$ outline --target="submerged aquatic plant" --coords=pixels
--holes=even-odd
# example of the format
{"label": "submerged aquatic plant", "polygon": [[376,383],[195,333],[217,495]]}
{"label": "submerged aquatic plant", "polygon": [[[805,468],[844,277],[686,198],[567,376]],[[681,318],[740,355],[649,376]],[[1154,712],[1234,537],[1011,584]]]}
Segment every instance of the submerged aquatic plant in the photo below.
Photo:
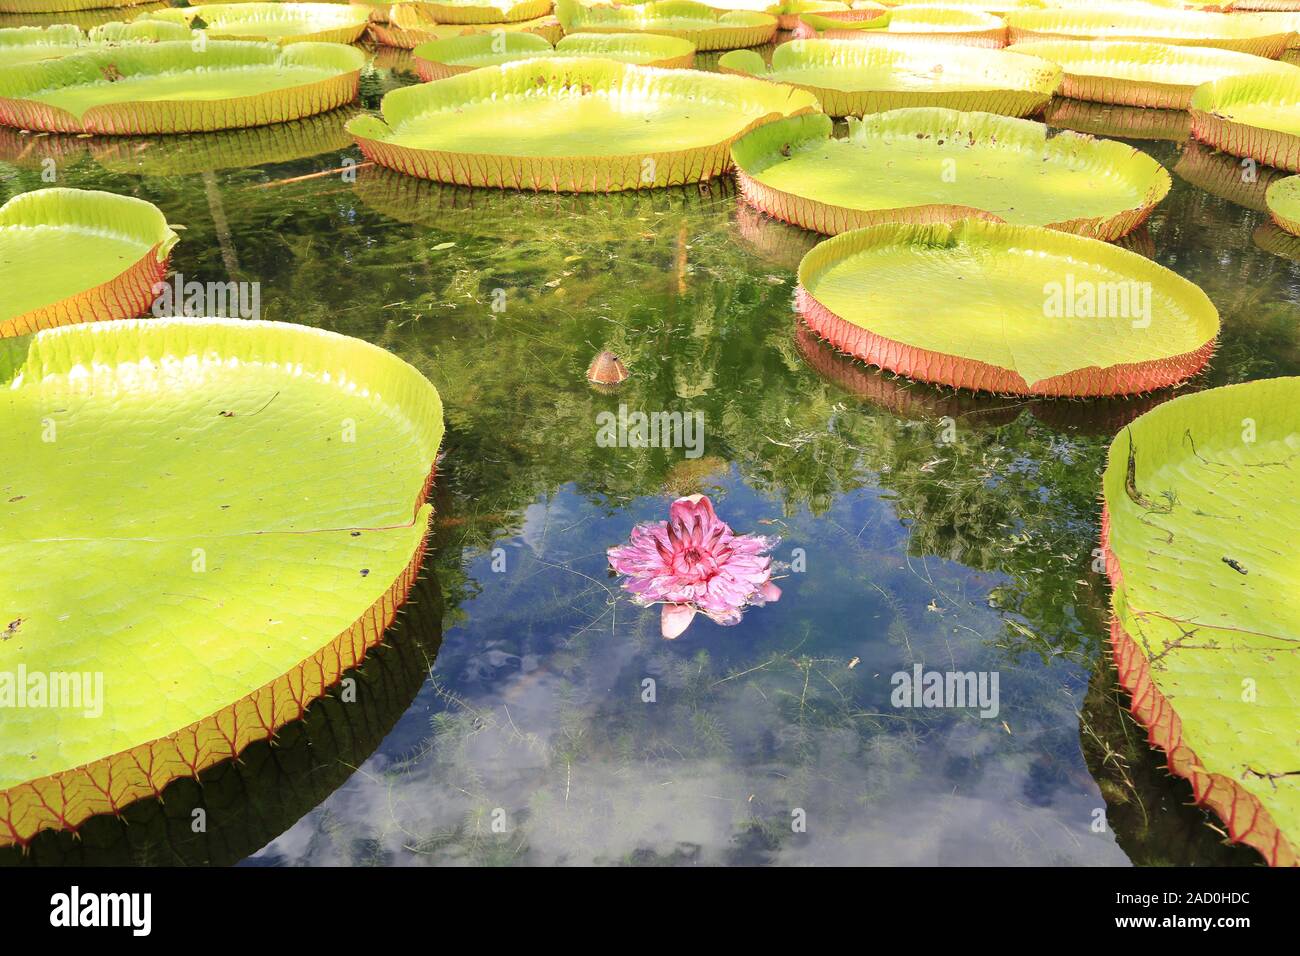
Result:
{"label": "submerged aquatic plant", "polygon": [[767,555],[779,539],[749,534],[735,534],[727,523],[718,518],[708,497],[698,494],[677,499],[671,507],[669,520],[638,525],[633,530],[628,544],[608,549],[609,562],[616,572],[628,576],[623,586],[642,607],[662,603],[662,634],[667,639],[675,639],[689,627],[696,613],[703,613],[721,626],[739,623],[745,607],[779,600],[781,591],[771,580],[771,558]]}

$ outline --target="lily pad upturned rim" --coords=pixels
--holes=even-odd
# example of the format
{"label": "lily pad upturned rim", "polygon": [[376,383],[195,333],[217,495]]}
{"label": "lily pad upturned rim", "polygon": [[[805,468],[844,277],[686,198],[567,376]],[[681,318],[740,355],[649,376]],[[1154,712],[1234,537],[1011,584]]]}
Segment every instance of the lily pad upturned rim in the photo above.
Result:
{"label": "lily pad upturned rim", "polygon": [[[390,91],[381,104],[383,119],[365,115],[352,120],[348,128],[369,160],[413,176],[466,186],[564,192],[602,192],[703,182],[731,169],[730,145],[736,138],[767,121],[817,109],[817,101],[810,93],[753,79],[691,70],[667,70],[593,58],[545,57],[457,75],[440,81]],[[716,143],[699,147],[567,156],[529,156],[516,153],[470,153],[405,146],[394,139],[402,122],[470,102],[502,102],[511,92],[534,99],[542,89],[572,90],[576,84],[591,90],[632,84],[640,96],[651,90],[671,98],[682,96],[681,87],[689,84],[693,100],[703,88],[745,105],[747,114],[760,108],[767,111],[735,133],[720,134]],[[654,181],[643,178],[649,160]]]}
{"label": "lily pad upturned rim", "polygon": [[[1130,170],[1146,194],[1141,204],[1103,216],[1080,216],[1043,224],[1046,228],[1111,242],[1139,227],[1168,193],[1173,182],[1164,167],[1142,151],[1123,143],[1065,131],[1052,133],[1041,123],[993,114],[932,108],[897,110],[849,120],[849,134],[842,148],[870,139],[929,138],[937,142],[959,129],[960,135],[948,139],[988,142],[1000,148],[1021,149],[1038,158],[1049,150],[1069,158],[1072,169],[1086,153],[1094,163]],[[1001,222],[994,213],[973,207],[939,203],[918,206],[867,210],[838,205],[816,198],[816,183],[808,195],[799,195],[763,183],[762,171],[787,159],[796,149],[832,141],[832,123],[826,115],[815,114],[782,119],[758,128],[733,144],[732,153],[742,194],[753,205],[776,218],[820,233],[835,234],[883,223],[921,223],[948,222],[969,217]]]}
{"label": "lily pad upturned rim", "polygon": [[886,10],[881,16],[870,19],[849,20],[813,13],[801,14],[795,36],[800,39],[839,39],[899,45],[918,44],[966,45],[989,48],[1003,48],[1007,43],[1008,33],[1006,23],[999,17],[977,11],[954,8],[905,6]]}
{"label": "lily pad upturned rim", "polygon": [[154,299],[154,286],[165,274],[171,250],[179,238],[159,208],[144,200],[102,191],[50,187],[19,194],[0,207],[0,232],[7,228],[64,227],[93,230],[97,233],[132,240],[146,250],[141,258],[110,280],[90,288],[74,289],[65,297],[0,322],[0,338],[24,335],[45,329],[77,323],[132,318],[145,312]]}
{"label": "lily pad upturned rim", "polygon": [[[1166,80],[1158,67],[1171,61],[1195,62],[1232,70],[1233,75],[1267,73],[1286,75],[1297,68],[1276,60],[1228,49],[1138,41],[1040,40],[1014,43],[1007,50],[1038,56],[1059,64],[1065,73],[1060,95],[1075,99],[1134,107],[1182,110],[1189,108],[1194,90],[1201,84]],[[1150,77],[1141,79],[1101,71],[1076,69],[1079,62],[1093,64],[1104,59],[1114,63],[1147,64],[1152,66]]]}
{"label": "lily pad upturned rim", "polygon": [[[1102,550],[1112,591],[1111,645],[1121,684],[1132,697],[1131,711],[1149,731],[1149,741],[1165,750],[1170,770],[1191,782],[1196,802],[1214,810],[1227,826],[1230,839],[1253,847],[1273,866],[1300,865],[1300,834],[1282,829],[1287,817],[1276,817],[1278,792],[1260,776],[1257,786],[1235,764],[1272,769],[1254,749],[1247,731],[1233,726],[1227,713],[1221,719],[1225,734],[1205,714],[1237,696],[1244,667],[1258,666],[1266,677],[1278,660],[1270,643],[1295,639],[1295,635],[1263,632],[1256,621],[1238,617],[1242,604],[1231,590],[1252,585],[1251,564],[1256,577],[1269,573],[1242,550],[1267,559],[1279,552],[1264,543],[1243,540],[1233,524],[1193,503],[1170,502],[1158,476],[1161,472],[1193,485],[1206,470],[1212,483],[1240,498],[1243,492],[1231,487],[1244,479],[1261,488],[1248,494],[1252,502],[1286,501],[1268,485],[1280,472],[1252,459],[1250,448],[1258,439],[1295,445],[1300,378],[1261,379],[1181,396],[1140,416],[1112,440],[1102,481]],[[1212,630],[1211,644],[1234,656],[1222,685],[1234,690],[1198,695],[1190,680],[1192,673],[1213,675],[1198,664],[1161,678],[1181,655],[1202,649],[1182,646],[1187,633]],[[1259,429],[1248,444],[1241,436],[1247,420]],[[1268,705],[1286,710],[1274,697]],[[1293,825],[1295,802],[1287,810]],[[1272,748],[1288,747],[1280,738]],[[1268,601],[1259,608],[1267,616]]]}
{"label": "lily pad upturned rim", "polygon": [[553,0],[503,0],[499,3],[493,3],[488,0],[404,0],[408,3],[420,9],[438,23],[455,24],[511,23],[535,19],[552,14]]}
{"label": "lily pad upturned rim", "polygon": [[[318,114],[355,101],[365,54],[352,47],[336,43],[297,43],[283,47],[273,44],[223,40],[198,51],[187,41],[144,44],[87,53],[21,66],[0,68],[0,124],[27,130],[118,135],[195,132],[266,125]],[[112,67],[126,76],[191,69],[201,85],[205,71],[223,67],[236,68],[251,65],[296,65],[333,72],[328,78],[257,94],[219,99],[124,101],[90,107],[80,116],[28,97],[53,89],[101,82],[105,67]]]}
{"label": "lily pad upturned rim", "polygon": [[1192,135],[1198,140],[1225,152],[1293,172],[1300,172],[1300,127],[1294,132],[1254,125],[1230,117],[1227,113],[1233,105],[1255,103],[1284,104],[1300,117],[1300,73],[1295,77],[1265,74],[1223,78],[1197,87],[1191,101]]}
{"label": "lily pad upturned rim", "polygon": [[762,45],[772,40],[778,30],[778,18],[770,14],[743,10],[719,10],[693,0],[654,0],[638,5],[612,6],[587,6],[578,0],[557,0],[554,8],[565,33],[614,33],[645,32],[687,39],[695,44],[697,52],[738,49]]}
{"label": "lily pad upturned rim", "polygon": [[[365,32],[369,19],[369,11],[349,4],[291,1],[282,3],[252,2],[204,3],[143,13],[137,18],[136,23],[152,21],[181,24],[187,27],[197,16],[207,24],[201,28],[211,39],[270,42],[282,45],[304,42],[326,42],[348,44],[356,43]],[[268,34],[260,25],[272,21],[302,24],[300,32]]]}
{"label": "lily pad upturned rim", "polygon": [[15,14],[47,14],[74,13],[84,11],[99,11],[105,8],[115,9],[135,7],[149,3],[154,0],[0,0],[0,13]]}
{"label": "lily pad upturned rim", "polygon": [[[126,44],[188,39],[192,36],[188,28],[161,21],[138,22],[110,22],[84,31],[78,26],[67,24],[40,26],[0,28],[0,66],[32,62],[90,51],[99,48]],[[17,59],[11,53],[24,50],[39,53],[43,51],[48,55]]]}
{"label": "lily pad upturned rim", "polygon": [[[486,64],[476,64],[473,58],[492,53],[500,53],[510,56],[505,62],[542,56],[585,56],[614,59],[667,69],[689,68],[693,65],[695,47],[690,41],[679,38],[647,33],[612,34],[567,34],[554,44],[538,34],[515,32],[500,37],[503,50],[494,49],[499,39],[487,33],[463,35],[421,44],[413,52],[416,69],[421,79],[429,82],[481,68]],[[634,61],[615,55],[623,47],[654,59]]]}
{"label": "lily pad upturned rim", "polygon": [[1291,235],[1300,237],[1300,174],[1277,180],[1269,186],[1266,192],[1266,202],[1271,218],[1280,228]]}
{"label": "lily pad upturned rim", "polygon": [[397,49],[411,50],[427,42],[454,37],[502,31],[508,34],[514,32],[534,33],[554,43],[563,37],[564,31],[558,19],[553,14],[531,20],[508,23],[474,24],[438,24],[429,20],[409,3],[396,3],[389,9],[387,21],[379,22],[372,19],[368,27],[369,34],[379,45]]}
{"label": "lily pad upturned rim", "polygon": [[[846,232],[822,241],[803,258],[798,271],[797,307],[807,325],[835,348],[871,365],[921,381],[967,390],[1013,395],[1079,398],[1116,396],[1147,392],[1181,383],[1205,366],[1214,351],[1219,327],[1219,313],[1204,292],[1188,280],[1142,256],[1109,243],[1039,227],[1010,225],[974,218],[924,224],[886,223]],[[1073,261],[1108,265],[1137,281],[1157,282],[1181,299],[1187,310],[1210,333],[1202,345],[1184,353],[1110,365],[1081,365],[1070,371],[1029,382],[1018,371],[951,353],[935,351],[890,339],[833,312],[816,298],[816,284],[821,275],[841,261],[874,248],[906,244],[930,250],[970,242],[1021,250],[1034,249],[1059,251]],[[1083,351],[1079,342],[1061,343],[1075,355]]]}
{"label": "lily pad upturned rim", "polygon": [[[1061,70],[1050,61],[998,49],[909,45],[865,44],[847,40],[825,39],[796,39],[779,45],[773,53],[770,67],[756,51],[740,50],[724,54],[719,61],[720,72],[748,75],[808,90],[818,97],[822,110],[831,116],[857,116],[908,107],[935,107],[996,113],[1013,116],[1029,116],[1041,110],[1051,99],[1060,82]],[[840,58],[861,63],[882,62],[905,68],[926,62],[943,68],[942,76],[951,76],[954,67],[968,67],[984,77],[995,69],[1002,69],[1002,84],[990,79],[984,87],[955,90],[886,90],[831,88],[798,82],[782,77],[779,72],[803,61],[834,61]]]}
{"label": "lily pad upturned rim", "polygon": [[[1275,59],[1286,49],[1293,31],[1277,31],[1249,18],[1226,13],[1178,10],[1152,6],[1148,11],[1135,8],[1086,10],[1082,9],[1056,10],[1049,9],[1013,11],[1005,16],[1009,30],[1008,39],[1012,45],[1029,40],[1116,40],[1139,41],[1229,49]],[[1117,33],[1110,29],[1118,24],[1122,24]]]}
{"label": "lily pad upturned rim", "polygon": [[[391,580],[363,574],[351,588],[370,606],[337,633],[321,634],[291,653],[284,646],[280,658],[302,657],[288,671],[182,726],[158,726],[130,747],[106,746],[101,756],[0,787],[0,844],[26,844],[42,829],[73,827],[96,813],[117,812],[135,799],[156,795],[172,780],[195,775],[221,760],[237,756],[249,744],[273,735],[361,660],[382,637],[412,585],[421,564],[432,510],[427,501],[443,430],[442,404],[435,388],[416,369],[394,355],[365,341],[298,324],[243,320],[175,318],[106,322],[42,331],[27,341],[27,355],[8,371],[18,387],[43,388],[54,377],[83,365],[93,365],[106,375],[134,362],[160,367],[235,361],[265,370],[269,378],[289,382],[307,376],[338,388],[341,394],[382,395],[393,408],[401,408],[409,430],[411,457],[407,476],[376,486],[387,489],[381,510],[409,515],[409,523],[391,529],[400,533],[380,545],[403,570]],[[150,386],[129,375],[118,379],[116,389],[93,394],[86,401],[117,401],[122,393]],[[321,514],[331,535],[349,531],[329,525],[328,511]],[[145,709],[155,704],[137,701],[127,705]],[[206,698],[188,710],[208,706]],[[93,742],[79,749],[93,752]],[[415,540],[408,555],[406,541]]]}

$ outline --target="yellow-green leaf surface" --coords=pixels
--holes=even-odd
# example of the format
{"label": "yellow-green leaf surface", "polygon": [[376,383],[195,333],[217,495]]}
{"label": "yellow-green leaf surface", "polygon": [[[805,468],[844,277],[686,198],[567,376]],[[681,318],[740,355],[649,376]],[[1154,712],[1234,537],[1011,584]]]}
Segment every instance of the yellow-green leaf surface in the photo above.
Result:
{"label": "yellow-green leaf surface", "polygon": [[691,41],[699,51],[734,49],[760,45],[771,40],[777,29],[777,18],[773,15],[745,10],[721,11],[687,0],[666,0],[622,7],[588,6],[576,0],[557,0],[556,13],[566,33],[617,33],[642,32],[677,37]]}
{"label": "yellow-green leaf surface", "polygon": [[421,45],[413,51],[421,77],[427,81],[470,70],[522,60],[550,56],[605,58],[642,65],[684,69],[692,64],[694,44],[680,38],[647,34],[571,34],[564,37],[554,46],[543,37],[529,33],[513,33],[500,36],[480,33],[433,41]]}
{"label": "yellow-green leaf surface", "polygon": [[46,27],[21,27],[0,29],[0,67],[57,58],[91,49],[110,47],[126,43],[143,43],[190,38],[190,31],[184,26],[161,23],[111,23],[91,29],[87,34],[74,25],[58,25]]}
{"label": "yellow-green leaf surface", "polygon": [[993,47],[1004,46],[1007,26],[999,17],[973,9],[939,8],[918,6],[892,9],[878,17],[865,20],[845,20],[813,13],[801,14],[800,19],[804,25],[803,33],[831,38],[850,38],[859,41],[917,39]]}
{"label": "yellow-green leaf surface", "polygon": [[1114,439],[1103,481],[1116,620],[1144,657],[1151,681],[1181,722],[1181,738],[1168,718],[1151,728],[1179,773],[1192,778],[1199,797],[1211,785],[1207,775],[1221,775],[1235,791],[1254,796],[1284,837],[1280,842],[1248,813],[1224,813],[1234,837],[1254,844],[1273,862],[1296,862],[1295,848],[1300,837],[1300,776],[1295,773],[1300,744],[1300,604],[1284,598],[1300,590],[1300,569],[1291,535],[1300,498],[1300,378],[1255,381],[1181,397],[1143,415]]}
{"label": "yellow-green leaf surface", "polygon": [[1286,47],[1292,31],[1252,17],[1222,13],[1135,7],[1112,7],[1100,9],[1040,10],[1013,11],[1006,15],[1010,40],[1013,44],[1026,40],[1055,39],[1137,41],[1224,48],[1274,58],[1278,57]]}
{"label": "yellow-green leaf surface", "polygon": [[189,42],[165,42],[89,52],[20,67],[0,67],[0,124],[58,132],[134,133],[199,131],[261,125],[314,115],[353,100],[356,93],[357,75],[366,58],[361,51],[335,43],[300,43],[284,48],[271,44],[222,40],[198,47]]}
{"label": "yellow-green leaf surface", "polygon": [[1266,75],[1233,76],[1204,84],[1194,91],[1190,106],[1193,123],[1193,135],[1199,140],[1233,155],[1251,157],[1259,162],[1300,173],[1300,75]]}
{"label": "yellow-green leaf surface", "polygon": [[921,379],[997,391],[1058,394],[1122,394],[1172,384],[1203,364],[1220,327],[1217,311],[1202,291],[1187,280],[1139,255],[1102,242],[1037,227],[1016,226],[968,219],[949,224],[923,225],[886,224],[847,232],[818,244],[803,260],[798,273],[802,291],[840,322],[902,347],[898,352],[924,353],[908,374]]}
{"label": "yellow-green leaf surface", "polygon": [[831,139],[832,123],[825,115],[800,116],[762,126],[732,146],[746,196],[769,213],[816,231],[835,233],[883,221],[929,221],[956,218],[977,209],[1012,224],[1046,226],[1109,240],[1133,230],[1170,190],[1171,178],[1161,165],[1145,153],[1128,145],[1067,132],[1052,135],[1044,124],[986,113],[965,113],[940,109],[905,109],[850,120],[847,139]]}
{"label": "yellow-green leaf surface", "polygon": [[117,10],[139,6],[150,0],[0,0],[0,13],[31,15],[55,15],[69,12],[92,11],[98,12],[105,9]]}
{"label": "yellow-green leaf surface", "polygon": [[273,3],[251,2],[203,4],[142,14],[143,21],[154,20],[182,25],[188,28],[198,20],[203,24],[202,29],[212,38],[274,41],[282,44],[307,41],[353,43],[364,33],[370,15],[363,8],[335,3]]}
{"label": "yellow-green leaf surface", "polygon": [[809,90],[817,96],[824,112],[837,116],[859,115],[906,107],[932,106],[1027,116],[1039,110],[1050,100],[1060,81],[1061,69],[1042,59],[993,50],[922,45],[895,47],[842,40],[809,40],[783,42],[772,54],[770,66],[755,51],[733,51],[723,55],[719,64],[722,71],[751,75]]}
{"label": "yellow-green leaf surface", "polygon": [[1080,99],[1134,106],[1173,109],[1188,109],[1194,89],[1203,83],[1235,75],[1271,73],[1300,78],[1294,66],[1254,55],[1210,47],[1181,46],[1158,43],[1084,41],[1029,41],[1015,44],[1010,49],[1058,63],[1064,71],[1065,79],[1062,95]]}
{"label": "yellow-green leaf surface", "polygon": [[73,824],[231,755],[293,718],[376,642],[411,583],[431,510],[422,502],[443,430],[441,404],[432,384],[395,356],[359,340],[297,325],[231,320],[153,319],[77,326],[44,332],[10,346],[0,401],[0,455],[8,463],[0,480],[0,558],[25,572],[0,577],[0,614],[10,625],[0,646],[0,673],[89,674],[102,682],[102,714],[80,707],[8,707],[5,712],[7,749],[0,751],[0,842],[27,840],[40,827]]}
{"label": "yellow-green leaf surface", "polygon": [[368,156],[383,164],[423,177],[462,184],[573,191],[591,191],[671,185],[711,178],[730,166],[729,143],[759,123],[816,108],[816,99],[806,92],[753,79],[684,70],[660,70],[600,59],[548,57],[505,64],[387,93],[382,103],[383,119],[362,115],[348,125]]}
{"label": "yellow-green leaf surface", "polygon": [[140,314],[153,298],[150,290],[177,239],[160,210],[146,201],[104,192],[59,188],[50,188],[19,194],[0,208],[0,337],[26,334],[58,324],[130,317]]}
{"label": "yellow-green leaf surface", "polygon": [[1266,202],[1270,215],[1281,228],[1292,235],[1300,236],[1300,176],[1291,176],[1276,181],[1269,186],[1266,193]]}
{"label": "yellow-green leaf surface", "polygon": [[470,23],[475,24],[525,21],[548,15],[552,9],[552,0],[415,0],[411,5],[420,9],[436,22],[450,24]]}
{"label": "yellow-green leaf surface", "polygon": [[387,9],[387,22],[381,23],[372,19],[369,30],[376,40],[386,46],[408,50],[430,41],[480,33],[497,35],[517,32],[534,33],[555,44],[565,33],[555,16],[544,16],[522,21],[472,24],[449,24],[436,22],[422,5],[417,3],[398,3]]}

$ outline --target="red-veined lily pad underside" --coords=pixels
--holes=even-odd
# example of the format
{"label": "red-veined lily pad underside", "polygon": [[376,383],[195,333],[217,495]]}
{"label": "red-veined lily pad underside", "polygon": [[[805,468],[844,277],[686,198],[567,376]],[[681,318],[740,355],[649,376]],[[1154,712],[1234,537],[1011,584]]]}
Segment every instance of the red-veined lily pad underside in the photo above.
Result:
{"label": "red-veined lily pad underside", "polygon": [[1120,143],[1066,131],[1052,135],[1044,124],[986,113],[968,113],[939,109],[906,109],[850,120],[847,139],[831,139],[832,121],[823,114],[801,116],[764,125],[735,143],[732,149],[742,193],[749,202],[777,218],[829,235],[884,222],[943,222],[974,215],[1022,225],[1044,226],[1106,240],[1114,240],[1138,227],[1171,188],[1170,174],[1146,153]]}
{"label": "red-veined lily pad underside", "polygon": [[1081,41],[1042,41],[1015,44],[1011,49],[1058,63],[1065,72],[1061,95],[1072,98],[1139,107],[1184,110],[1188,108],[1195,88],[1201,84],[1230,76],[1269,73],[1300,78],[1295,66],[1250,54],[1209,47],[1177,46],[1155,43]]}
{"label": "red-veined lily pad underside", "polygon": [[841,40],[795,40],[776,47],[769,67],[756,51],[733,51],[721,57],[721,71],[754,76],[799,87],[816,94],[823,111],[834,116],[855,116],[906,107],[932,106],[1026,116],[1043,109],[1059,86],[1062,72],[1056,65],[1036,57],[970,47],[955,48],[938,45],[888,46]]}
{"label": "red-veined lily pad underside", "polygon": [[337,43],[298,43],[282,48],[273,44],[221,40],[198,50],[189,42],[163,42],[85,53],[18,67],[0,68],[0,125],[53,132],[128,134],[191,132],[257,126],[297,119],[334,109],[355,99],[365,54],[356,49]]}
{"label": "red-veined lily pad underside", "polygon": [[84,32],[75,25],[56,25],[45,27],[20,27],[0,29],[0,67],[57,58],[76,53],[124,44],[189,39],[192,35],[188,28],[177,24],[149,21],[138,23],[109,23]]}
{"label": "red-veined lily pad underside", "polygon": [[1268,188],[1266,194],[1266,202],[1269,213],[1281,229],[1294,236],[1300,236],[1300,176],[1291,176],[1272,183]]}
{"label": "red-veined lily pad underside", "polygon": [[639,5],[618,7],[586,6],[576,0],[558,0],[555,10],[566,33],[617,33],[642,32],[676,37],[688,40],[700,51],[726,50],[756,46],[769,42],[775,35],[778,25],[777,18],[769,14],[744,10],[720,11],[690,0],[660,0]]}
{"label": "red-veined lily pad underside", "polygon": [[1300,605],[1284,598],[1300,590],[1300,570],[1292,536],[1300,490],[1300,378],[1284,378],[1219,388],[1170,401],[1139,418],[1113,440],[1103,481],[1104,506],[1103,540],[1113,592],[1112,642],[1121,682],[1133,697],[1132,709],[1167,756],[1171,770],[1190,781],[1199,802],[1210,805],[1224,821],[1233,840],[1255,846],[1272,865],[1297,865],[1300,830]]}
{"label": "red-veined lily pad underside", "polygon": [[391,91],[382,102],[383,119],[361,115],[348,125],[368,159],[412,175],[461,185],[574,192],[601,192],[702,182],[730,169],[730,142],[755,126],[788,115],[816,110],[813,94],[744,77],[715,75],[692,70],[662,70],[599,59],[549,57],[456,75],[437,82]]}
{"label": "red-veined lily pad underside", "polygon": [[153,21],[168,22],[189,27],[198,19],[209,38],[269,41],[285,44],[299,42],[322,42],[353,43],[361,38],[369,19],[368,12],[358,7],[332,3],[268,3],[260,2],[203,4],[142,14],[143,22]]}
{"label": "red-veined lily pad underside", "polygon": [[842,39],[862,42],[900,45],[931,42],[992,48],[1005,46],[1007,39],[1007,27],[998,17],[975,10],[935,8],[918,6],[891,10],[874,19],[846,21],[838,17],[810,13],[802,14],[795,35],[800,38]]}
{"label": "red-veined lily pad underside", "polygon": [[1286,49],[1292,30],[1255,18],[1216,12],[1183,11],[1148,7],[1112,8],[1102,9],[1042,10],[1015,11],[1008,14],[1009,41],[1013,44],[1029,40],[1091,40],[1136,41],[1228,49],[1275,59]]}
{"label": "red-veined lily pad underside", "polygon": [[496,36],[481,34],[453,37],[420,45],[413,51],[417,72],[424,81],[429,82],[483,67],[548,56],[578,57],[583,56],[618,60],[622,62],[665,68],[691,68],[694,60],[694,45],[680,38],[647,34],[569,34],[554,45],[541,36],[528,33],[515,33]]}
{"label": "red-veined lily pad underside", "polygon": [[1191,100],[1192,132],[1197,139],[1226,152],[1294,172],[1300,172],[1300,76],[1261,75],[1257,76],[1237,76],[1211,82],[1197,88]]}
{"label": "red-veined lily pad underside", "polygon": [[0,208],[0,338],[23,335],[47,328],[81,322],[135,317],[144,313],[154,298],[153,286],[165,273],[169,253],[177,238],[159,209],[146,201],[102,192],[49,187],[15,196]]}
{"label": "red-veined lily pad underside", "polygon": [[1220,326],[1217,311],[1200,288],[1142,256],[1102,242],[1047,229],[966,219],[949,224],[884,224],[844,233],[819,244],[803,258],[799,270],[798,306],[808,327],[840,350],[871,364],[921,381],[987,392],[1087,398],[1141,392],[1181,382],[1208,362]]}
{"label": "red-veined lily pad underside", "polygon": [[[0,552],[7,567],[24,569],[0,578],[0,615],[9,623],[0,647],[0,695],[7,675],[27,675],[21,685],[9,682],[4,720],[8,746],[0,755],[0,843],[27,843],[41,828],[74,827],[94,813],[111,812],[232,755],[297,717],[376,643],[404,599],[419,566],[431,511],[425,500],[443,428],[440,399],[431,384],[404,361],[363,341],[302,326],[233,320],[154,319],[77,325],[40,333],[0,350],[0,453],[4,458]],[[77,675],[82,698],[49,695],[36,707],[31,676],[54,688],[61,675]]]}
{"label": "red-veined lily pad underside", "polygon": [[558,42],[565,33],[558,19],[551,15],[523,21],[476,24],[441,24],[434,21],[418,4],[401,3],[391,6],[386,23],[371,21],[368,31],[379,44],[400,49],[413,49],[426,42],[465,35],[511,33],[520,32],[537,34],[552,43]]}

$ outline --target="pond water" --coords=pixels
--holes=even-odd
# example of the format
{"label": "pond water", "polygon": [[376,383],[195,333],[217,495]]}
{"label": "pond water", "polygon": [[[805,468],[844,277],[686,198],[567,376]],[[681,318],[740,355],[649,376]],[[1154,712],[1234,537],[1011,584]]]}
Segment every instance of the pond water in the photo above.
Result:
{"label": "pond water", "polygon": [[[259,282],[260,317],[327,328],[378,343],[420,368],[439,388],[448,414],[431,552],[413,599],[387,643],[360,668],[356,704],[327,697],[270,745],[169,789],[168,797],[86,825],[80,841],[45,833],[26,857],[5,850],[0,861],[297,864],[1115,864],[1258,863],[1254,852],[1228,846],[1127,716],[1105,653],[1107,586],[1096,570],[1099,474],[1112,432],[1171,393],[1100,404],[978,398],[910,384],[841,358],[801,331],[792,311],[795,265],[817,238],[747,210],[727,180],[704,187],[587,198],[445,188],[362,165],[337,115],[271,129],[190,139],[49,140],[0,131],[0,199],[45,185],[41,171],[55,168],[58,183],[146,197],[184,228],[171,265],[188,280]],[[1202,285],[1224,317],[1223,341],[1211,366],[1188,389],[1300,372],[1300,261],[1265,228],[1261,183],[1242,183],[1237,161],[1166,140],[1134,142],[1174,171],[1174,191],[1128,245]],[[723,628],[701,617],[675,642],[660,637],[658,609],[637,608],[607,573],[606,548],[625,542],[636,522],[663,519],[674,497],[704,492],[735,530],[776,536],[782,598]],[[894,707],[893,675],[916,667],[997,675],[997,710]],[[606,447],[598,415],[620,409],[701,415],[703,442],[690,448]],[[591,389],[584,372],[603,348],[620,355],[632,377],[614,394]],[[1095,111],[1057,110],[1053,115],[1109,123]],[[208,832],[192,833],[192,808],[207,810]],[[391,84],[414,81],[390,54]]]}

